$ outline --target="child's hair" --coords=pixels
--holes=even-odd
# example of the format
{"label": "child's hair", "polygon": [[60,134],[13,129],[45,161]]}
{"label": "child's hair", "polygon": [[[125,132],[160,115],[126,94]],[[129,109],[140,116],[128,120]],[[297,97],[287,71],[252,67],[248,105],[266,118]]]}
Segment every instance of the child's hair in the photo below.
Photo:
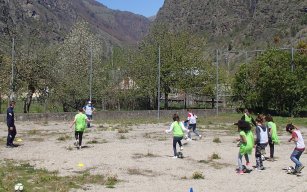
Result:
{"label": "child's hair", "polygon": [[12,106],[16,104],[16,102],[14,101],[10,101],[9,104],[9,106]]}
{"label": "child's hair", "polygon": [[273,119],[273,118],[269,113],[265,118],[266,121],[269,122],[274,122]]}
{"label": "child's hair", "polygon": [[255,121],[260,123],[263,124],[265,120],[265,116],[263,114],[259,114],[256,119]]}
{"label": "child's hair", "polygon": [[292,124],[287,124],[286,127],[286,131],[290,133],[291,133],[294,128],[295,130],[295,126],[291,123]]}
{"label": "child's hair", "polygon": [[243,120],[240,120],[236,123],[234,124],[238,126],[238,130],[240,131],[241,130],[245,132],[246,133],[251,130],[251,127],[249,123]]}
{"label": "child's hair", "polygon": [[79,108],[78,110],[79,112],[83,112],[83,108]]}
{"label": "child's hair", "polygon": [[180,120],[179,115],[175,113],[174,115],[173,113],[173,121],[179,121]]}

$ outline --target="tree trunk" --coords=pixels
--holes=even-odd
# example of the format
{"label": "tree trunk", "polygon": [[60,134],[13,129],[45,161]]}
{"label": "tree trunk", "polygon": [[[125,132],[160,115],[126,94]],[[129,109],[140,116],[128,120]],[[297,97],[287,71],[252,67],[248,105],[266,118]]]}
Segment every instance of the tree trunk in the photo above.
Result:
{"label": "tree trunk", "polygon": [[165,105],[164,107],[167,111],[169,107],[168,102],[168,93],[165,93]]}
{"label": "tree trunk", "polygon": [[29,113],[29,111],[31,104],[33,95],[35,90],[29,86],[28,92],[26,98],[24,102],[24,113]]}

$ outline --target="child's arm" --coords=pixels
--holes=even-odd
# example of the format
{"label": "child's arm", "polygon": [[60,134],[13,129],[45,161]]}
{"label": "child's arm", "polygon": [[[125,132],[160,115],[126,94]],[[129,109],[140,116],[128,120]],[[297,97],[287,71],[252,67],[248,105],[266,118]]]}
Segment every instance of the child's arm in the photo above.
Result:
{"label": "child's arm", "polygon": [[293,141],[297,142],[298,140],[297,134],[293,131],[292,130],[291,138],[287,141],[289,142]]}
{"label": "child's arm", "polygon": [[247,143],[246,139],[247,138],[241,135],[240,136],[240,141],[243,143]]}
{"label": "child's arm", "polygon": [[71,128],[72,128],[76,121],[75,118],[70,127]]}
{"label": "child's arm", "polygon": [[189,130],[185,128],[184,124],[181,122],[180,121],[180,125],[182,129],[182,130],[188,132]]}
{"label": "child's arm", "polygon": [[171,124],[170,128],[164,131],[167,133],[170,133],[173,129],[173,124]]}

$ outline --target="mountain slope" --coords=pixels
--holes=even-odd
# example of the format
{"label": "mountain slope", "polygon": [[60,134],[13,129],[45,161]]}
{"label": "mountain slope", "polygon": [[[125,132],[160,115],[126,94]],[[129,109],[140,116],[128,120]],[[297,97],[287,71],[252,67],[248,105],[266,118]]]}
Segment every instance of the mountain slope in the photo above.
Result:
{"label": "mountain slope", "polygon": [[307,8],[307,0],[246,0],[245,1],[239,0],[218,0],[214,1],[208,0],[183,0],[179,1],[173,0],[165,0],[164,6],[160,10],[155,21],[158,22],[168,23],[169,27],[177,31],[184,30],[206,36],[211,47],[218,47],[242,49],[249,48],[258,48],[274,44],[281,45],[291,45],[297,43],[297,38],[305,38],[305,32],[307,21]]}
{"label": "mountain slope", "polygon": [[[114,44],[134,44],[145,36],[151,23],[150,20],[145,17],[127,12],[117,11],[111,10],[94,0],[10,0],[0,0],[0,34],[3,38],[0,41],[4,41],[4,39],[9,39],[14,36],[23,36],[23,38],[30,34],[34,34],[39,36],[47,42],[62,41],[65,36],[70,30],[72,25],[79,19],[83,19],[89,23],[92,30],[102,39]],[[6,49],[4,45],[0,47],[0,49]]]}

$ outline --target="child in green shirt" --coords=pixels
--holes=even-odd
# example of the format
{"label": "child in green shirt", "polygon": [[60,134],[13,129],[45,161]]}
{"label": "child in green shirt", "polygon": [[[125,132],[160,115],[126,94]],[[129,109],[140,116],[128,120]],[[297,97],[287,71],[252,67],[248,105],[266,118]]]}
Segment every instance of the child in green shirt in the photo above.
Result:
{"label": "child in green shirt", "polygon": [[251,130],[251,127],[249,123],[243,120],[239,120],[235,125],[239,126],[238,127],[240,138],[241,139],[237,139],[240,141],[240,147],[238,157],[238,168],[239,166],[238,172],[239,174],[243,174],[243,167],[242,158],[244,155],[246,162],[246,166],[250,165],[249,158],[249,156],[248,155],[252,153],[252,151],[254,144],[254,138],[253,134]]}
{"label": "child in green shirt", "polygon": [[182,140],[184,135],[184,131],[188,131],[184,126],[182,122],[181,122],[178,114],[174,114],[173,117],[173,122],[168,130],[165,130],[166,134],[167,133],[173,132],[173,148],[174,154],[173,158],[177,158],[178,156],[176,148],[177,143],[179,144],[180,148],[180,150],[183,150],[181,140]]}
{"label": "child in green shirt", "polygon": [[89,122],[90,121],[87,116],[83,113],[83,108],[79,108],[78,113],[75,117],[74,120],[71,125],[70,127],[71,129],[74,124],[75,126],[75,137],[76,141],[75,144],[79,150],[80,149],[82,148],[82,141],[83,133],[86,128],[87,122]]}

